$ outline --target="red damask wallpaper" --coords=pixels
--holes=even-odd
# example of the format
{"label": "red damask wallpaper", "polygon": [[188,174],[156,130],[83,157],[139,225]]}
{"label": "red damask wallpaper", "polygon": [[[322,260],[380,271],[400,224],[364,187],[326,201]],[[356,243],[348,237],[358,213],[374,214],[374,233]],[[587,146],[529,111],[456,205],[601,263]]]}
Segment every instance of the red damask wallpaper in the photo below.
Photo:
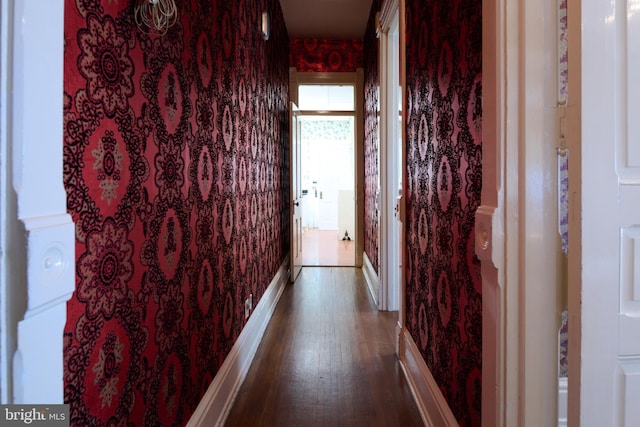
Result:
{"label": "red damask wallpaper", "polygon": [[407,0],[407,157],[408,178],[407,199],[407,264],[406,324],[454,414],[461,426],[480,426],[481,412],[482,306],[480,266],[474,252],[474,214],[480,202],[482,177],[482,116],[481,35],[482,9],[480,0],[463,1]]}
{"label": "red damask wallpaper", "polygon": [[363,44],[362,40],[343,40],[307,38],[303,39],[292,39],[290,42],[290,66],[295,67],[298,72],[354,72],[358,68],[363,67]]}
{"label": "red damask wallpaper", "polygon": [[[164,36],[143,33],[132,24],[132,1],[67,0],[65,6],[65,58],[64,175],[69,210],[76,224],[77,284],[69,306],[64,342],[64,394],[74,426],[185,425],[245,325],[243,301],[252,293],[257,303],[288,252],[288,40],[278,0],[187,0],[178,2],[180,19]],[[270,11],[273,36],[266,43],[260,38],[258,22],[262,10]]]}
{"label": "red damask wallpaper", "polygon": [[379,130],[379,117],[380,113],[378,64],[379,58],[378,40],[376,36],[376,14],[380,9],[382,0],[373,0],[364,40],[364,92],[365,96],[364,105],[364,168],[365,204],[364,227],[365,234],[364,245],[364,250],[374,269],[378,272],[379,266],[379,213],[376,201],[379,177],[378,162],[380,141]]}

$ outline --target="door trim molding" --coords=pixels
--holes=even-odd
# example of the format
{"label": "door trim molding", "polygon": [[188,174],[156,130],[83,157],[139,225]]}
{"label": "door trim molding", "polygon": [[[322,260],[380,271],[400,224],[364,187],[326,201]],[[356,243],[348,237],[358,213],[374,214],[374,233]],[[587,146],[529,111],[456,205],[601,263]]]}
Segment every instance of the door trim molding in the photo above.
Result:
{"label": "door trim molding", "polygon": [[385,0],[382,6],[378,16],[377,23],[377,35],[380,36],[382,32],[387,32],[389,29],[392,20],[397,10],[399,10],[399,0]]}
{"label": "door trim molding", "polygon": [[[513,148],[506,152],[506,140],[518,141],[518,90],[519,78],[517,57],[518,39],[508,39],[516,30],[519,17],[518,4],[507,8],[508,0],[484,0],[482,7],[482,15],[483,137],[483,160],[481,205],[476,212],[475,225],[476,234],[475,251],[481,263],[482,287],[482,425],[500,426],[519,425],[519,411],[518,334],[519,330],[518,267],[518,232],[508,214],[517,218],[518,198],[518,144],[512,144]],[[516,166],[508,178],[504,175],[509,172],[507,165]],[[511,252],[515,255],[506,259],[505,252]],[[505,189],[506,180],[511,185]],[[515,106],[513,111],[506,106]],[[515,308],[507,312],[506,307]],[[506,81],[513,82],[508,87]]]}
{"label": "door trim molding", "polygon": [[[582,322],[582,257],[582,234],[583,224],[580,215],[569,215],[569,240],[579,243],[571,246],[568,256],[568,355],[568,376],[570,380],[567,386],[567,417],[568,425],[579,426],[581,421],[581,409],[584,401],[582,397]],[[582,168],[582,100],[583,96],[582,89],[582,14],[583,2],[579,0],[567,0],[567,26],[568,50],[573,53],[568,55],[568,89],[570,101],[567,105],[567,127],[570,131],[567,136],[567,142],[572,159],[569,170],[569,189],[571,196],[570,207],[576,212],[582,212]]]}
{"label": "door trim molding", "polygon": [[[355,107],[355,130],[354,153],[355,163],[354,167],[355,221],[355,267],[359,268],[363,267],[364,239],[364,204],[365,200],[364,185],[364,69],[359,67],[355,72],[297,72],[296,67],[289,67],[289,73],[290,77],[289,84],[290,101],[298,105],[298,84],[349,84],[354,85]],[[304,114],[303,109],[300,114]]]}
{"label": "door trim molding", "polygon": [[[405,69],[403,65],[403,38],[405,29],[401,7],[399,0],[386,0],[382,6],[378,21],[379,51],[380,120],[379,129],[379,170],[380,196],[379,223],[379,265],[378,272],[380,282],[378,304],[380,310],[398,310],[403,314],[404,270],[404,250],[399,249],[403,247],[404,197],[398,199],[397,189],[406,183],[405,126],[406,121],[403,117],[402,126],[397,123],[398,117],[397,98],[391,99],[394,95],[399,97],[402,103],[403,115],[406,103],[404,91]],[[391,38],[389,32],[397,15],[398,43],[397,52],[391,51]],[[394,67],[396,67],[398,83],[397,93],[393,93],[390,81]],[[401,159],[397,158],[397,138],[401,139],[402,150]],[[391,214],[393,206],[403,205],[397,211],[398,218]],[[390,64],[396,55],[398,64]],[[402,174],[402,182],[397,182],[399,173]],[[402,171],[397,170],[397,164],[401,165]],[[401,269],[398,274],[394,269]],[[393,265],[396,261],[401,265]],[[394,283],[396,278],[399,283]]]}
{"label": "door trim molding", "polygon": [[63,333],[66,321],[67,303],[75,287],[75,228],[66,206],[66,194],[63,183],[63,64],[64,2],[60,0],[41,2],[16,2],[1,0],[0,5],[0,31],[3,35],[0,50],[0,156],[3,160],[0,170],[0,251],[1,255],[0,266],[0,386],[2,403],[62,403],[64,398]]}
{"label": "door trim molding", "polygon": [[546,187],[538,183],[545,179],[553,180],[556,172],[555,152],[557,125],[555,121],[556,87],[554,79],[557,41],[548,26],[555,26],[555,0],[546,0],[536,3],[502,0],[484,0],[482,5],[483,144],[483,177],[481,204],[476,213],[476,234],[475,251],[481,262],[483,306],[482,425],[501,426],[533,426],[557,423],[557,330],[553,327],[558,318],[558,259],[553,259],[555,247],[560,251],[556,227],[550,226],[555,220],[556,193],[553,185]]}

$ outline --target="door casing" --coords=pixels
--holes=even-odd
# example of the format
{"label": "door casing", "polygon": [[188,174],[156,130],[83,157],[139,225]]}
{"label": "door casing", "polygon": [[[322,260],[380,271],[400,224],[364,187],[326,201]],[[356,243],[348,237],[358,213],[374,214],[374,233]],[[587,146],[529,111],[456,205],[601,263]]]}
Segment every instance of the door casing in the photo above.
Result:
{"label": "door casing", "polygon": [[355,181],[354,185],[355,191],[355,245],[356,249],[355,258],[355,267],[362,267],[364,246],[364,124],[363,120],[364,98],[363,88],[364,80],[364,73],[362,68],[358,68],[355,72],[297,72],[295,67],[290,67],[290,101],[298,105],[298,86],[306,84],[322,84],[331,85],[348,84],[354,86],[355,108],[355,148],[354,152],[355,164]]}
{"label": "door casing", "polygon": [[66,321],[66,305],[75,287],[75,227],[67,211],[66,194],[63,184],[63,114],[64,0],[18,2],[0,0],[0,155],[0,331],[0,403],[58,404],[63,402],[63,332]]}
{"label": "door casing", "polygon": [[402,128],[405,121],[398,123],[399,111],[399,102],[404,105],[401,79],[403,75],[400,58],[401,50],[399,36],[401,32],[399,6],[398,0],[384,2],[380,18],[379,40],[380,112],[380,136],[379,159],[380,201],[379,224],[380,245],[379,252],[380,256],[379,271],[380,284],[378,300],[379,309],[392,311],[399,310],[404,280],[403,244],[402,227],[404,223],[404,200],[402,187],[406,174],[406,152]]}
{"label": "door casing", "polygon": [[557,182],[556,149],[558,142],[558,126],[556,114],[557,46],[556,26],[557,2],[553,0],[536,2],[501,0],[484,0],[482,6],[483,46],[483,176],[481,204],[476,213],[476,253],[481,262],[483,286],[483,328],[482,425],[501,426],[557,425],[558,346],[557,334],[560,317],[559,261],[557,254],[559,246],[556,219]]}

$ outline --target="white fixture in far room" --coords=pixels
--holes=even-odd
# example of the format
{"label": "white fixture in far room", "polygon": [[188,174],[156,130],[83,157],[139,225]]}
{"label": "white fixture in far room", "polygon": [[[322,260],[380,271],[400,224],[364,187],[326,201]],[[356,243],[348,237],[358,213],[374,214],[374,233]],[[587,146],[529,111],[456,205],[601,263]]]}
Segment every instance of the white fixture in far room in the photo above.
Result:
{"label": "white fixture in far room", "polygon": [[267,40],[269,40],[270,34],[270,23],[269,14],[267,11],[263,11],[261,17],[261,31],[262,39],[266,41]]}

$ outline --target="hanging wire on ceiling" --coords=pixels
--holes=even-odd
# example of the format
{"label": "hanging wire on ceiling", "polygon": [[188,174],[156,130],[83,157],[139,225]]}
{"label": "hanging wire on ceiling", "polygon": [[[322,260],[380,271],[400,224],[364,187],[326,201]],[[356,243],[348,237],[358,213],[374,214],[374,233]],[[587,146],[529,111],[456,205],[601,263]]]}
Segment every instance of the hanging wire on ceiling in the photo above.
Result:
{"label": "hanging wire on ceiling", "polygon": [[165,34],[170,27],[177,21],[177,17],[178,11],[174,0],[138,0],[135,7],[135,20],[138,27],[145,31],[152,29],[161,34]]}

